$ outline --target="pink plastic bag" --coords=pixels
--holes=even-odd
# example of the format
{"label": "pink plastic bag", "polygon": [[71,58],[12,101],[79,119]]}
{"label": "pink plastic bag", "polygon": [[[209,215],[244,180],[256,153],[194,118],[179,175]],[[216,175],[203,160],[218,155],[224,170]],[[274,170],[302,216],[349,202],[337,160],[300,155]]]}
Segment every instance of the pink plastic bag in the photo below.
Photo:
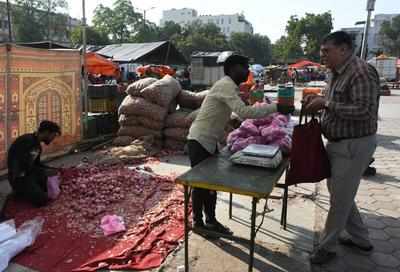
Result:
{"label": "pink plastic bag", "polygon": [[241,129],[236,129],[229,134],[227,138],[227,142],[228,146],[232,146],[236,140],[237,140],[246,136],[246,133],[240,130]]}
{"label": "pink plastic bag", "polygon": [[252,120],[251,119],[247,119],[241,124],[240,129],[241,131],[245,132],[250,136],[259,136],[260,134],[259,130],[258,130],[257,126],[254,125]]}
{"label": "pink plastic bag", "polygon": [[267,117],[259,119],[253,119],[253,124],[258,127],[265,126],[266,126],[270,125],[273,119],[272,115]]}
{"label": "pink plastic bag", "polygon": [[101,227],[103,231],[104,235],[109,236],[113,234],[121,232],[126,230],[124,222],[122,217],[115,215],[105,215],[101,220]]}
{"label": "pink plastic bag", "polygon": [[59,196],[60,192],[60,181],[59,176],[50,176],[52,177],[48,177],[47,184],[47,188],[48,198],[54,200]]}

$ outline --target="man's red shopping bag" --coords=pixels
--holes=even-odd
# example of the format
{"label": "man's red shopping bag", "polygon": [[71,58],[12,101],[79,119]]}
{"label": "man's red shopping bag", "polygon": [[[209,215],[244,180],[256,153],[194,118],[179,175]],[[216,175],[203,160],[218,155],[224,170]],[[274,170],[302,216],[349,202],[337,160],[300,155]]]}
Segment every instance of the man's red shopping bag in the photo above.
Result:
{"label": "man's red shopping bag", "polygon": [[321,127],[319,121],[313,116],[309,122],[307,122],[307,116],[304,117],[305,121],[302,124],[303,114],[303,109],[300,114],[300,120],[299,125],[295,126],[292,139],[292,148],[290,156],[290,165],[287,174],[286,185],[292,185],[300,183],[316,183],[326,178],[330,177],[330,165],[327,153],[324,146],[321,135]]}

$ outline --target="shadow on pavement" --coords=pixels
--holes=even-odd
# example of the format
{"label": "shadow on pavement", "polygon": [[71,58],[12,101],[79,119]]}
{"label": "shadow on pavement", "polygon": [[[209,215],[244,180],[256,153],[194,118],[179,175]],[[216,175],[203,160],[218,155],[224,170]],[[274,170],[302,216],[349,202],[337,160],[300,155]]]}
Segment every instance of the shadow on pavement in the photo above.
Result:
{"label": "shadow on pavement", "polygon": [[[289,221],[287,225],[287,230],[280,229],[282,230],[279,231],[284,232],[288,232],[292,233],[296,235],[294,239],[291,239],[285,236],[273,231],[269,231],[268,226],[265,227],[263,226],[259,228],[259,233],[263,234],[270,237],[280,241],[285,244],[289,247],[291,247],[295,246],[296,242],[296,240],[300,238],[305,239],[306,239],[313,236],[313,232],[307,229],[292,225]],[[251,225],[250,220],[245,220],[235,216],[232,216],[232,220],[248,228],[250,234],[250,227]],[[276,221],[279,221],[274,218],[270,217],[266,215],[266,217],[270,220]],[[258,227],[257,223],[256,225],[256,229]],[[301,249],[306,251],[308,250],[306,249]],[[309,242],[312,243],[312,241]]]}
{"label": "shadow on pavement", "polygon": [[377,134],[377,138],[378,146],[380,146],[386,149],[392,149],[390,150],[400,151],[400,137],[389,135],[387,135]]}
{"label": "shadow on pavement", "polygon": [[[258,242],[255,246],[255,254],[254,263],[253,267],[259,271],[278,272],[294,271],[299,272],[304,272],[308,271],[308,265],[297,260],[278,251],[274,251],[270,249],[265,247]],[[234,243],[226,240],[221,239],[212,241],[211,242],[223,250],[227,253],[231,255],[245,263],[248,263],[249,259],[249,243],[238,242]],[[272,246],[268,246],[271,248]]]}
{"label": "shadow on pavement", "polygon": [[[375,176],[363,177],[364,180],[369,181],[380,183],[385,183],[386,185],[398,188],[400,188],[400,181],[400,177],[396,176],[389,175],[383,174],[378,172]],[[399,185],[393,184],[393,183],[394,182],[399,182]],[[392,183],[388,183],[386,182],[392,182]]]}

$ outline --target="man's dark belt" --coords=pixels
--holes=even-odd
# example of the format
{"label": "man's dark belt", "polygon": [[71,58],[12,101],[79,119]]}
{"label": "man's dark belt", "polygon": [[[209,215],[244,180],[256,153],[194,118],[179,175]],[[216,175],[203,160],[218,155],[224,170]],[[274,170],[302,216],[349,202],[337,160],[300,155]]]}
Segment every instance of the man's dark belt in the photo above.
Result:
{"label": "man's dark belt", "polygon": [[343,140],[357,139],[360,138],[367,137],[372,135],[374,134],[370,134],[366,135],[353,137],[346,137],[332,138],[328,138],[327,136],[328,141],[333,142],[339,142]]}

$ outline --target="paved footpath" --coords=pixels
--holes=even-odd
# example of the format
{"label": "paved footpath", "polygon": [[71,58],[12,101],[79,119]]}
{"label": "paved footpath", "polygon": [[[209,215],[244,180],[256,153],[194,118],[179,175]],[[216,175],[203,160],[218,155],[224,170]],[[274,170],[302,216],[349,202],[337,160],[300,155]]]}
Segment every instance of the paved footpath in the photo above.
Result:
{"label": "paved footpath", "polygon": [[[373,164],[377,169],[377,175],[373,177],[369,177],[362,180],[356,199],[365,223],[368,227],[370,232],[370,237],[375,248],[373,252],[368,254],[341,246],[338,253],[339,257],[327,264],[322,266],[314,266],[311,271],[320,272],[365,272],[369,271],[380,272],[400,272],[400,151],[400,114],[398,119],[386,119],[380,120],[378,134],[378,146],[374,156],[377,161]],[[316,222],[320,222],[316,231],[322,231],[326,215],[326,211],[329,206],[329,200],[325,182],[319,185],[318,188],[320,193],[316,203],[318,208]]]}

